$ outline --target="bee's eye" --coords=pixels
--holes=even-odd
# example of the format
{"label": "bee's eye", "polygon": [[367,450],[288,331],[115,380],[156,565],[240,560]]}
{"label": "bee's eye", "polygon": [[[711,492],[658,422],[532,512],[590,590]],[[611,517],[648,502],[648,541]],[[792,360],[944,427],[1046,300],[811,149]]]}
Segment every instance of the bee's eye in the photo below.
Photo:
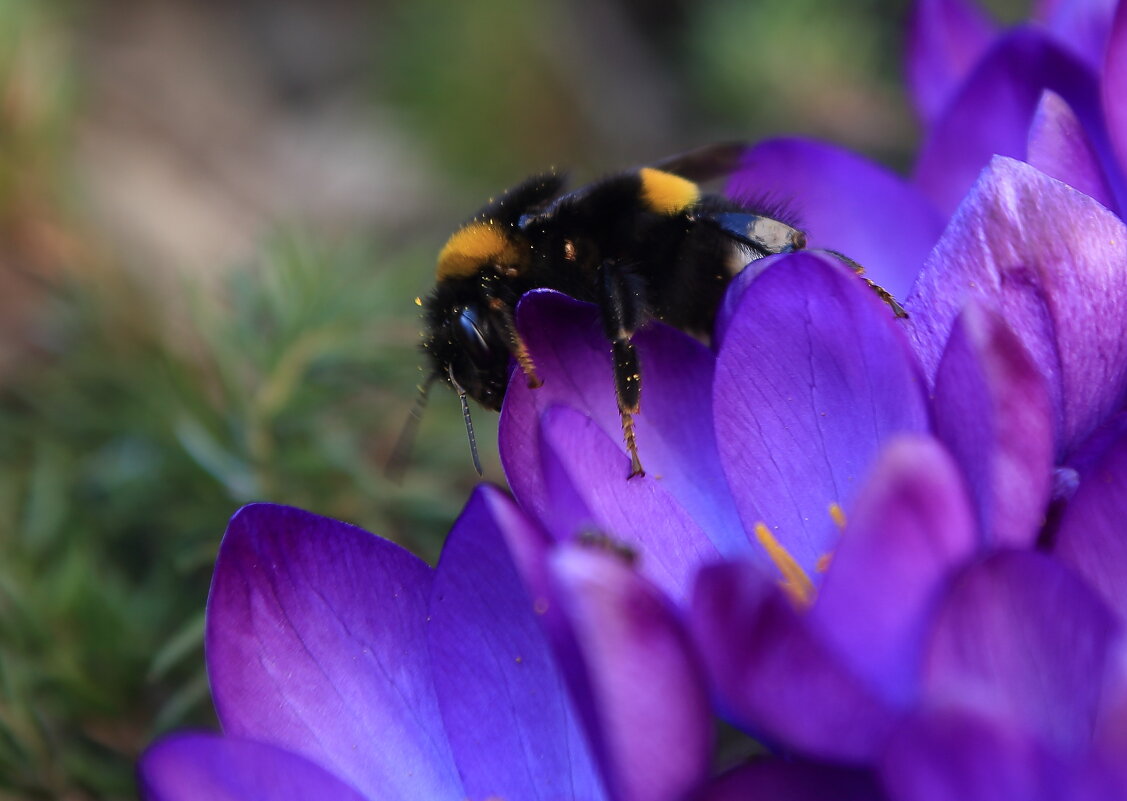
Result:
{"label": "bee's eye", "polygon": [[471,360],[478,365],[488,364],[490,360],[490,349],[482,330],[486,327],[476,310],[471,307],[465,307],[457,312],[453,322],[453,330],[458,341],[465,349]]}

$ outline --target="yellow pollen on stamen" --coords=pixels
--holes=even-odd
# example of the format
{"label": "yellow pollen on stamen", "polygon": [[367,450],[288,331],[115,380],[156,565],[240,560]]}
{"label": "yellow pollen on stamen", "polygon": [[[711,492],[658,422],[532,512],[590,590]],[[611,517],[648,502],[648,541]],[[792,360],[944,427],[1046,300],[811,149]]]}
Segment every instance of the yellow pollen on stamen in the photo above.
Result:
{"label": "yellow pollen on stamen", "polygon": [[839,529],[845,530],[846,525],[846,517],[844,512],[840,505],[834,502],[829,505],[828,511],[830,516]]}
{"label": "yellow pollen on stamen", "polygon": [[815,587],[810,578],[783,545],[779,543],[764,523],[760,522],[753,527],[756,537],[778,569],[782,577],[780,585],[797,607],[807,607],[814,601]]}
{"label": "yellow pollen on stamen", "polygon": [[827,572],[830,566],[833,557],[833,553],[823,553],[818,559],[815,565],[815,571],[821,574]]}

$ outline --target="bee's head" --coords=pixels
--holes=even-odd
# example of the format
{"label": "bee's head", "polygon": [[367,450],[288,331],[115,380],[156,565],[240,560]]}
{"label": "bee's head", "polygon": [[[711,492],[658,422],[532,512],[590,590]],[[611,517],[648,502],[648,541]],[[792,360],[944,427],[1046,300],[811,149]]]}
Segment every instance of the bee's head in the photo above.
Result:
{"label": "bee's head", "polygon": [[428,332],[423,344],[434,374],[450,383],[456,391],[467,395],[489,409],[500,410],[508,378],[510,363],[510,352],[502,320],[475,300],[468,302],[443,302],[446,293],[436,292],[428,302],[427,314],[429,319]]}

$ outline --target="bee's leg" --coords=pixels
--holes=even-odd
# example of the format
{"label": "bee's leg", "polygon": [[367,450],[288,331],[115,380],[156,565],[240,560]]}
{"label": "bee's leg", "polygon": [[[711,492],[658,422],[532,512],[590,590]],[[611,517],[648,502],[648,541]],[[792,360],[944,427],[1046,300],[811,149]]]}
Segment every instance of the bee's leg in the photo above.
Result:
{"label": "bee's leg", "polygon": [[542,382],[537,373],[533,359],[517,329],[511,309],[499,298],[489,292],[488,288],[484,288],[483,294],[488,302],[490,309],[497,313],[504,324],[506,337],[509,350],[525,377],[528,387],[534,389],[542,386]]}
{"label": "bee's leg", "polygon": [[636,350],[631,340],[632,335],[646,319],[645,286],[641,278],[608,261],[600,267],[600,295],[599,302],[605,335],[612,344],[613,365],[616,395],[625,444],[631,460],[630,478],[645,475],[638,453],[634,417],[640,411],[641,374]]}
{"label": "bee's leg", "polygon": [[864,275],[864,267],[854,260],[835,250],[825,249],[826,252],[842,261],[848,266],[890,307],[897,318],[907,318],[908,314],[894,297],[885,289]]}
{"label": "bee's leg", "polygon": [[537,373],[533,359],[517,329],[511,310],[496,298],[491,301],[491,306],[500,311],[505,324],[511,354],[526,377],[527,386],[534,389],[542,386],[542,382]]}

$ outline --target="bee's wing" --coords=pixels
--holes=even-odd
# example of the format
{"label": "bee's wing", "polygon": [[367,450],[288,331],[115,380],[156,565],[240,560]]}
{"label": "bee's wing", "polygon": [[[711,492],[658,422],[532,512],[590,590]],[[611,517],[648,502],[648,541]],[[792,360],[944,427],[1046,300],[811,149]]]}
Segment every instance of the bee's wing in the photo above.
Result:
{"label": "bee's wing", "polygon": [[725,142],[705,146],[669,157],[649,165],[656,169],[675,174],[698,183],[702,183],[725,177],[733,173],[739,164],[740,159],[750,146],[743,142]]}

